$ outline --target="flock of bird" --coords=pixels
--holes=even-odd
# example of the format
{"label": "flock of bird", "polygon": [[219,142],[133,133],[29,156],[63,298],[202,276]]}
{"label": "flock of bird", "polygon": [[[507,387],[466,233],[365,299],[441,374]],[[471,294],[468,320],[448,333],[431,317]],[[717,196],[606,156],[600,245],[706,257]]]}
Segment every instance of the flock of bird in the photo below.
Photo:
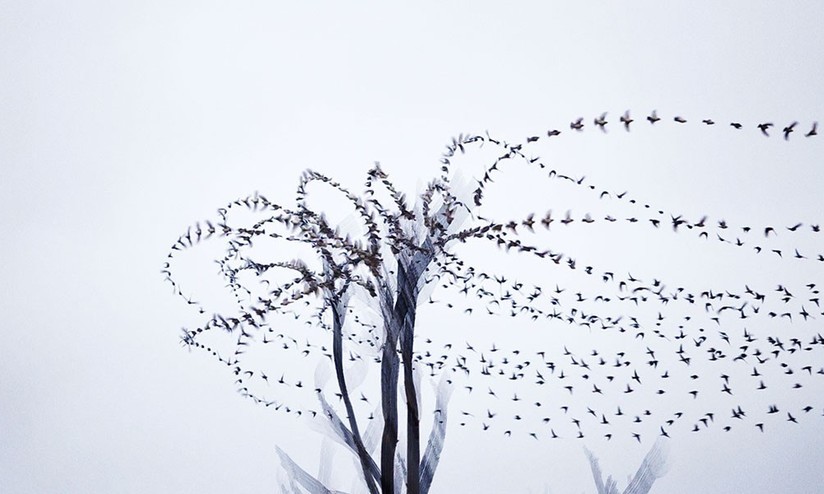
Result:
{"label": "flock of bird", "polygon": [[[211,312],[186,294],[171,272],[174,260],[182,252],[214,237],[227,241],[226,255],[217,261],[239,308],[232,314],[213,313],[201,327],[184,330],[183,343],[207,352],[231,369],[239,392],[253,401],[282,412],[302,416],[332,416],[335,400],[313,406],[306,403],[330,390],[291,367],[265,371],[245,362],[252,348],[270,349],[282,356],[314,363],[333,359],[329,335],[330,306],[322,294],[319,278],[304,262],[257,262],[250,252],[266,238],[278,238],[346,252],[335,275],[363,288],[364,306],[352,303],[347,310],[346,366],[380,364],[384,338],[382,322],[368,316],[373,287],[368,276],[390,280],[396,274],[398,254],[423,249],[408,227],[416,224],[440,251],[421,282],[437,287],[432,296],[418,300],[419,308],[437,304],[474,318],[489,317],[506,322],[524,319],[548,333],[540,349],[527,350],[510,341],[482,344],[469,339],[456,344],[449,333],[418,332],[414,364],[431,378],[443,378],[480,409],[459,410],[459,424],[483,432],[540,439],[629,436],[639,442],[653,435],[668,436],[677,426],[696,432],[708,429],[730,430],[743,423],[763,432],[777,419],[792,423],[824,411],[813,390],[824,381],[824,367],[820,358],[824,339],[812,326],[823,313],[818,284],[778,285],[774,288],[692,289],[659,279],[642,279],[589,265],[568,254],[528,242],[535,230],[621,222],[658,229],[666,224],[678,235],[685,232],[784,261],[824,261],[824,253],[773,244],[780,238],[820,233],[820,225],[794,221],[784,225],[732,225],[723,219],[693,218],[639,201],[625,191],[617,193],[552,169],[545,176],[597,194],[596,200],[616,200],[638,209],[638,215],[623,216],[530,214],[523,218],[496,222],[477,214],[493,176],[510,163],[520,162],[546,170],[549,166],[526,152],[542,136],[532,136],[514,145],[485,135],[458,136],[441,159],[441,179],[432,182],[416,207],[409,206],[377,164],[368,174],[366,195],[358,196],[325,176],[309,171],[300,182],[296,209],[282,208],[259,194],[232,202],[220,210],[218,219],[194,225],[174,243],[162,272],[175,291],[201,313]],[[534,256],[550,266],[564,267],[595,283],[585,288],[521,281],[468,264],[450,250],[454,244],[487,241],[503,249]],[[321,181],[349,198],[367,233],[360,241],[328,228],[305,204],[308,183]],[[452,157],[473,145],[497,145],[503,153],[486,167],[470,197],[463,201],[450,187]],[[379,414],[380,392],[362,387],[352,394],[363,417],[372,421]],[[585,351],[556,343],[557,329],[593,335]],[[235,227],[229,216],[238,209],[258,215],[253,223]],[[276,266],[296,273],[291,280],[278,284],[266,277]],[[678,404],[711,405],[728,402],[728,410],[684,410]],[[453,226],[461,209],[473,216],[472,226],[462,228]],[[593,119],[593,126],[605,132],[609,123],[606,112]],[[627,110],[618,120],[628,132],[635,121]],[[569,129],[582,133],[585,125],[583,116],[570,122]],[[395,208],[383,204],[375,187],[382,186]],[[774,123],[764,122],[753,127],[768,137]],[[286,390],[306,397],[301,403],[288,402]],[[787,140],[799,124],[793,121],[782,129]],[[794,405],[785,406],[772,401],[790,395]],[[654,110],[646,119],[652,126],[662,120]],[[563,133],[555,128],[546,132],[549,139]],[[815,122],[804,136],[817,136]],[[688,120],[676,115],[671,120],[680,125]],[[368,268],[355,275],[350,266]],[[712,119],[702,119],[702,125],[717,125]],[[743,129],[742,123],[729,122],[734,129]],[[241,274],[253,274],[247,283]]]}
{"label": "flock of bird", "polygon": [[[811,352],[824,343],[819,332],[802,341],[799,334],[787,331],[794,314],[799,320],[816,317],[805,310],[803,303],[817,303],[819,294],[815,285],[807,285],[802,292],[793,293],[785,286],[777,287],[775,295],[756,292],[748,288],[741,294],[728,292],[691,294],[679,287],[669,291],[656,279],[649,285],[638,280],[613,297],[596,293],[591,299],[592,313],[580,310],[587,297],[557,286],[550,289],[509,280],[504,277],[471,271],[463,277],[457,274],[448,284],[458,283],[466,297],[480,302],[483,312],[506,317],[526,317],[532,320],[553,320],[573,327],[600,331],[591,338],[597,342],[607,331],[626,334],[625,345],[611,350],[594,347],[582,355],[566,348],[552,357],[552,348],[539,351],[507,350],[505,346],[493,343],[485,348],[468,342],[457,349],[458,355],[451,360],[447,351],[432,345],[432,339],[428,339],[421,362],[433,373],[446,369],[462,383],[468,393],[480,391],[499,400],[505,395],[497,390],[501,379],[510,383],[523,381],[550,391],[537,394],[544,398],[534,402],[537,411],[545,413],[546,400],[556,404],[581,393],[587,396],[610,395],[608,410],[587,404],[585,416],[572,414],[568,420],[576,425],[575,437],[585,437],[581,424],[591,415],[592,426],[613,424],[622,418],[626,425],[622,430],[632,430],[632,425],[653,419],[648,400],[620,405],[632,393],[638,394],[643,384],[652,385],[655,396],[665,395],[693,399],[720,393],[732,397],[774,388],[769,376],[778,372],[794,381],[781,383],[795,391],[824,378],[824,368]],[[761,334],[742,325],[734,332],[731,328],[742,320],[758,318],[777,319],[789,334],[785,338]],[[618,315],[599,314],[599,308],[613,313],[631,299],[631,305],[654,305],[660,310],[646,318],[622,307]],[[547,415],[541,417],[551,437],[559,437],[558,421]],[[688,388],[671,389],[667,383],[689,373]],[[496,413],[491,409],[481,420],[482,431],[489,431]],[[693,418],[691,430],[697,431],[708,425],[703,415]],[[658,417],[661,427],[672,425],[675,417]],[[518,396],[534,398],[536,393],[526,391],[512,395],[512,400],[518,401]],[[744,418],[738,403],[729,417],[718,418]],[[800,409],[807,413],[820,409],[806,402]],[[707,375],[709,366],[718,369],[716,380]],[[762,411],[772,415],[778,406],[770,404]],[[571,407],[566,403],[559,407],[567,416]],[[517,421],[526,420],[526,413],[515,414]],[[664,309],[672,307],[679,315],[674,317]],[[729,377],[745,368],[748,374]],[[799,410],[787,410],[788,419],[794,415]],[[760,430],[765,426],[762,419],[755,424]],[[644,408],[630,413],[633,404]],[[773,306],[781,307],[782,313],[770,310]],[[465,310],[479,309],[477,302]],[[537,425],[528,434],[539,434]],[[504,433],[511,430],[507,423],[503,428]],[[685,414],[675,410],[678,419]],[[471,422],[467,414],[462,423]],[[453,343],[444,346],[452,351]],[[603,436],[611,438],[611,430]]]}
{"label": "flock of bird", "polygon": [[[604,112],[597,117],[593,119],[593,125],[605,133],[609,123],[607,119],[608,112]],[[630,131],[631,125],[635,120],[631,116],[628,109],[619,119],[625,130]],[[765,136],[770,137],[770,130],[776,125],[772,122],[760,122],[755,127]],[[783,127],[782,132],[785,140],[789,140],[790,135],[794,132],[799,123],[798,121],[794,121]],[[569,123],[569,128],[579,132],[585,130],[584,117],[580,117]],[[654,109],[649,115],[645,117],[646,121],[653,125],[662,120]],[[818,135],[817,130],[817,122],[813,122],[809,130],[805,133],[805,137],[812,137]],[[717,125],[712,118],[703,118],[700,123],[709,126]],[[729,126],[737,130],[741,130],[744,126],[741,122],[729,122]],[[674,116],[672,121],[681,124],[685,124],[689,121],[681,116]],[[561,131],[557,129],[553,129],[546,132],[548,137],[560,135]],[[527,139],[528,142],[533,142],[537,140],[539,136],[532,136]]]}

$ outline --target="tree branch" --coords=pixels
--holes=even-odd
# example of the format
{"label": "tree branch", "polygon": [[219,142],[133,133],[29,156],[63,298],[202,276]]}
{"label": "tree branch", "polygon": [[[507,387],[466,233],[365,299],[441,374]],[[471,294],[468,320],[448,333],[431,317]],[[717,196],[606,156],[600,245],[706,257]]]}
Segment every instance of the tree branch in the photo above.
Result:
{"label": "tree branch", "polygon": [[345,494],[343,492],[329,489],[319,481],[309,474],[299,466],[282,450],[276,446],[276,450],[280,458],[282,467],[284,468],[292,481],[296,481],[311,494]]}
{"label": "tree branch", "polygon": [[667,453],[667,445],[666,441],[660,437],[656,441],[651,450],[648,452],[638,470],[626,489],[624,490],[623,494],[647,494],[651,489],[655,481],[666,473],[667,469],[666,459]]}
{"label": "tree branch", "polygon": [[420,484],[420,490],[421,494],[428,494],[435,472],[437,468],[442,450],[444,446],[445,435],[447,426],[447,411],[448,405],[452,392],[452,387],[448,384],[448,380],[444,374],[438,384],[435,408],[435,416],[425,452],[421,461],[420,474],[421,479]]}

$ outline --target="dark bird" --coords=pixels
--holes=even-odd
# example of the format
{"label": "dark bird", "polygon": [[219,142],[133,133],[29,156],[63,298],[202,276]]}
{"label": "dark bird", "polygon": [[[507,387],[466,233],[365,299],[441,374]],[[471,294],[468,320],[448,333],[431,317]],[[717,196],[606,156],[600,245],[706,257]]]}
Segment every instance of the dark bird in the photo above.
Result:
{"label": "dark bird", "polygon": [[673,120],[678,123],[685,123],[687,122],[683,117],[677,116],[676,115]]}
{"label": "dark bird", "polygon": [[766,123],[762,123],[757,125],[757,126],[761,131],[764,135],[769,137],[769,133],[768,132],[769,128],[773,126],[775,124],[768,122]]}
{"label": "dark bird", "polygon": [[742,128],[742,124],[737,122],[731,122],[730,125],[736,129],[740,129]]}
{"label": "dark bird", "polygon": [[660,119],[657,115],[657,111],[653,110],[650,115],[645,118],[652,124],[656,124],[654,123],[660,120]]}
{"label": "dark bird", "polygon": [[817,122],[813,122],[811,130],[807,133],[806,132],[805,137],[817,136]]}
{"label": "dark bird", "polygon": [[554,220],[551,216],[551,210],[549,210],[541,221],[541,223],[545,228],[549,229],[550,225]]}
{"label": "dark bird", "polygon": [[798,123],[796,120],[789,125],[783,128],[784,139],[787,140],[789,139],[789,135],[793,132],[795,127]]}
{"label": "dark bird", "polygon": [[606,118],[607,112],[603,112],[598,118],[594,119],[594,124],[599,127],[600,127],[603,132],[607,132],[605,127],[608,122],[607,122]]}
{"label": "dark bird", "polygon": [[624,115],[620,117],[620,121],[624,124],[626,131],[630,131],[630,125],[634,120],[630,117],[630,113],[628,109],[627,111],[625,111]]}
{"label": "dark bird", "polygon": [[570,123],[570,129],[573,129],[580,132],[583,128],[584,126],[583,121],[583,117],[581,117],[576,120]]}

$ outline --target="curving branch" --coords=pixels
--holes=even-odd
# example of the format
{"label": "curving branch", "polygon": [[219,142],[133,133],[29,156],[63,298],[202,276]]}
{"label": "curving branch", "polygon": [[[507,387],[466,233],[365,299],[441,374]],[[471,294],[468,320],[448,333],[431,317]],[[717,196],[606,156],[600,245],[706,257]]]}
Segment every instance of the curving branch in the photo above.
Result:
{"label": "curving branch", "polygon": [[287,472],[291,481],[292,488],[294,491],[294,483],[296,482],[311,494],[347,494],[343,492],[335,490],[331,490],[318,480],[304,470],[298,465],[282,450],[278,447],[275,448],[280,459],[282,468]]}
{"label": "curving branch", "polygon": [[[663,476],[667,470],[668,442],[664,439],[659,437],[644,458],[635,474],[622,494],[649,494],[655,481]],[[598,494],[619,494],[617,482],[609,475],[605,481],[598,460],[590,450],[584,448],[589,461]]]}
{"label": "curving branch", "polygon": [[447,427],[447,414],[448,406],[452,393],[453,389],[447,378],[443,375],[437,387],[434,418],[427,445],[421,462],[420,473],[420,490],[421,494],[428,494],[437,469],[442,451],[445,444],[445,438]]}

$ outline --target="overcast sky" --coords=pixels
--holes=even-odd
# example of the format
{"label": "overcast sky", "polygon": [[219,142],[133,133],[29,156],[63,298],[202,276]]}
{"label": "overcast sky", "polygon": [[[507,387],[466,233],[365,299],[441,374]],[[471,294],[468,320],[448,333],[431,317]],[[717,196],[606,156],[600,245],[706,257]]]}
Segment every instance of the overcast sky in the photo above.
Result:
{"label": "overcast sky", "polygon": [[[359,191],[369,165],[378,160],[409,195],[439,172],[439,156],[453,135],[487,131],[510,142],[561,128],[557,149],[543,142],[534,149],[549,163],[615,191],[626,190],[661,209],[756,226],[822,222],[824,140],[761,136],[755,124],[769,120],[781,127],[796,119],[803,133],[824,114],[823,10],[818,2],[637,2],[633,7],[536,2],[512,6],[497,2],[431,3],[413,8],[366,4],[256,2],[0,1],[0,241],[3,321],[0,340],[0,491],[12,493],[276,492],[277,444],[311,466],[322,438],[302,422],[242,400],[231,385],[234,377],[215,361],[179,347],[180,326],[196,324],[196,314],[165,284],[159,271],[171,244],[194,222],[211,216],[229,201],[256,191],[289,206],[301,171],[316,168]],[[824,408],[819,407],[797,425],[782,423],[762,435],[753,428],[672,434],[670,471],[657,485],[657,492],[818,492],[822,483]],[[797,286],[822,281],[822,269],[812,262],[799,266],[693,243],[646,228],[582,229],[573,235],[547,241],[605,268],[665,278],[694,287]],[[432,492],[594,492],[582,441],[510,441],[458,426],[454,420]],[[599,198],[552,186],[552,181],[518,173],[494,185],[502,218],[532,211],[611,211]],[[652,442],[630,448],[596,440],[585,443],[623,486]],[[570,133],[569,122],[582,115],[587,121],[608,110],[610,132]],[[494,251],[478,258],[505,273],[519,262]],[[451,417],[471,407],[483,414],[486,405],[456,396]],[[639,121],[629,134],[618,127],[616,118],[628,108]],[[471,320],[503,345],[499,321]],[[654,108],[665,119],[654,129],[641,119]],[[443,315],[422,308],[421,327]],[[465,158],[467,177],[481,168]],[[713,129],[697,123],[704,117],[719,122]],[[728,126],[730,120],[746,124],[739,134]],[[805,237],[810,254],[821,240]],[[689,119],[686,125],[671,122],[675,114]],[[511,349],[527,343],[509,339]],[[205,264],[205,280],[215,269]]]}

